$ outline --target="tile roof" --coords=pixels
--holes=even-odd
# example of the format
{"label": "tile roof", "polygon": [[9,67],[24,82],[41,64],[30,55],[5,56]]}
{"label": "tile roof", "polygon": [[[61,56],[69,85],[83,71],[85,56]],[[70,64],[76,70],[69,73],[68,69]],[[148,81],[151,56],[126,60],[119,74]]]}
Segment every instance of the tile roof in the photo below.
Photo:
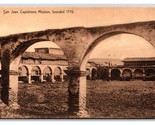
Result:
{"label": "tile roof", "polygon": [[58,55],[54,54],[44,53],[30,52],[24,52],[22,55],[22,59],[36,59],[49,60],[63,60],[67,61],[67,58],[63,55]]}
{"label": "tile roof", "polygon": [[126,59],[122,60],[123,62],[134,61],[143,61],[141,62],[146,61],[155,61],[155,57],[140,57],[142,58],[138,57],[140,58],[124,58]]}

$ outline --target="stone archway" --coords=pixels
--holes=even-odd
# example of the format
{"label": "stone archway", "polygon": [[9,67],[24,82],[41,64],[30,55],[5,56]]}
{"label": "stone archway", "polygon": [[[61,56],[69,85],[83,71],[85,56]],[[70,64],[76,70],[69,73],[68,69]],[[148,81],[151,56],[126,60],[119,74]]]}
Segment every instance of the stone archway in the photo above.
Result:
{"label": "stone archway", "polygon": [[41,73],[42,75],[41,68],[38,66],[33,66],[31,72],[31,80],[34,82],[41,82],[43,78],[42,79]]}
{"label": "stone archway", "polygon": [[100,79],[105,80],[109,80],[109,74],[108,69],[104,68],[101,68],[99,72],[100,76]]}
{"label": "stone archway", "polygon": [[54,77],[55,81],[63,81],[63,76],[62,78],[63,73],[62,75],[62,69],[60,67],[56,67],[54,70]]}
{"label": "stone archway", "polygon": [[92,69],[88,68],[86,69],[88,73],[87,78],[87,80],[90,80],[91,78],[91,70]]}
{"label": "stone archway", "polygon": [[[15,52],[14,50],[14,54],[11,54],[10,50],[2,50],[6,52],[3,53],[2,51],[1,55],[4,59],[1,60],[2,66],[2,70],[4,71],[8,71],[4,74],[3,72],[3,77],[5,77],[3,83],[8,83],[3,86],[9,85],[10,90],[9,91],[8,87],[4,87],[4,89],[2,89],[1,94],[2,101],[9,106],[15,109],[18,108],[19,108],[18,101],[18,67],[20,63],[22,53],[30,46],[35,43],[40,42],[42,42],[38,40],[34,41],[33,40],[25,43],[21,43],[23,44],[19,46],[18,45]],[[31,80],[35,82],[42,82],[43,80],[43,74],[40,67],[38,66],[32,68],[32,72],[31,70],[28,74],[28,80],[31,84]],[[7,65],[5,61],[9,62],[8,63]],[[8,76],[6,75],[9,74]],[[3,63],[4,61],[4,65]]]}
{"label": "stone archway", "polygon": [[95,68],[93,68],[91,72],[92,80],[96,80],[97,78],[97,69]]}
{"label": "stone archway", "polygon": [[43,70],[43,79],[47,82],[51,82],[52,80],[52,69],[48,66],[46,66]]}
{"label": "stone archway", "polygon": [[[84,72],[86,69],[86,65],[90,56],[90,55],[96,46],[102,41],[112,36],[114,36],[120,34],[127,34],[134,35],[136,36],[144,39],[148,42],[155,47],[155,43],[154,42],[150,42],[144,35],[143,37],[143,34],[132,32],[131,30],[125,31],[118,29],[120,30],[113,31],[109,30],[104,34],[103,32],[103,35],[101,30],[99,30],[99,31],[94,28],[91,28],[91,30],[92,30],[96,33],[97,31],[100,35],[101,36],[96,36],[96,39],[90,42],[89,46],[87,46],[87,49],[86,49],[83,57],[82,60],[80,67],[81,72]],[[84,76],[82,77],[81,75],[80,80],[80,84],[82,84],[80,88],[79,88],[81,91],[80,100],[81,98],[81,104],[85,102],[86,104],[86,81]],[[111,74],[111,72],[107,73],[109,74],[109,78],[110,78],[118,80],[122,79],[122,71],[119,70],[119,69],[115,69],[117,70],[110,71],[115,72]],[[85,110],[86,108],[84,104],[79,106],[83,107],[82,108],[84,112],[84,108]],[[82,87],[83,85],[83,89]]]}
{"label": "stone archway", "polygon": [[69,84],[68,88],[69,94],[69,112],[75,114],[83,112],[86,113],[86,74],[87,76],[86,68],[86,64],[88,60],[90,53],[94,48],[97,45],[103,40],[112,36],[123,33],[134,34],[143,38],[155,47],[155,42],[154,37],[155,33],[154,24],[155,26],[155,21],[149,21],[147,22],[140,22],[125,24],[121,24],[108,26],[92,27],[88,28],[82,27],[78,27],[59,29],[51,29],[43,31],[34,32],[18,34],[11,35],[4,37],[0,37],[0,41],[2,49],[1,52],[2,74],[2,85],[1,98],[4,103],[10,106],[15,106],[17,102],[18,84],[18,66],[21,54],[31,45],[37,42],[42,41],[52,41],[58,45],[63,50],[68,61],[68,71],[66,71],[69,79]]}
{"label": "stone archway", "polygon": [[18,70],[19,74],[18,79],[18,81],[20,81],[24,83],[28,83],[29,77],[28,79],[29,73],[29,71],[27,66],[23,65],[19,67]]}
{"label": "stone archway", "polygon": [[155,69],[149,68],[145,70],[145,79],[148,80],[155,80]]}
{"label": "stone archway", "polygon": [[111,80],[120,80],[121,78],[121,71],[118,69],[112,69],[111,72]]}
{"label": "stone archway", "polygon": [[139,69],[135,69],[134,74],[134,79],[143,79],[143,70]]}
{"label": "stone archway", "polygon": [[124,69],[122,73],[122,76],[123,80],[130,81],[128,80],[132,79],[132,71],[129,69]]}

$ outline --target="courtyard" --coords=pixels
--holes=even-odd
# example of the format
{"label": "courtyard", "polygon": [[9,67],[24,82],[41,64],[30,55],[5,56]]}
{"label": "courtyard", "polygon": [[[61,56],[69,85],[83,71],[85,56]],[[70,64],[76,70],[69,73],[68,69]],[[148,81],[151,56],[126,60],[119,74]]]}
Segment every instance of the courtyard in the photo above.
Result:
{"label": "courtyard", "polygon": [[[90,118],[155,118],[155,81],[143,81],[139,80],[131,81],[113,81],[91,80],[87,80],[87,110]],[[20,83],[19,85],[18,102],[21,108],[15,111],[10,109],[6,107],[3,110],[1,114],[1,118],[79,118],[76,116],[72,116],[67,114],[68,104],[68,86],[67,82],[59,82],[55,83],[42,83],[26,84]]]}

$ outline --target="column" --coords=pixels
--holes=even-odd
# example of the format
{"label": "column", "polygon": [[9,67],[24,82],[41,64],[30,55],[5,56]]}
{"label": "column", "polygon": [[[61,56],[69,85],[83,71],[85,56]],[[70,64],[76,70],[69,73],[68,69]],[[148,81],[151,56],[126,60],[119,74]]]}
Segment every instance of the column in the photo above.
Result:
{"label": "column", "polygon": [[88,72],[87,70],[88,73],[87,77],[88,75],[90,79],[89,80],[93,79],[91,77],[91,68]]}
{"label": "column", "polygon": [[143,80],[146,80],[146,77],[145,70],[143,70]]}
{"label": "column", "polygon": [[43,82],[44,81],[43,76],[43,74],[41,74],[40,77],[40,81]]}
{"label": "column", "polygon": [[[18,71],[11,70],[10,69],[9,74],[2,75],[2,85],[1,98],[3,102],[13,109],[18,109],[19,107],[18,102],[17,104],[18,100]],[[7,76],[6,77],[6,78],[3,77]]]}
{"label": "column", "polygon": [[124,71],[120,70],[120,80],[124,79],[123,78],[123,72]]}
{"label": "column", "polygon": [[7,105],[13,109],[17,109],[19,108],[18,101],[18,95],[17,97],[18,93],[18,68],[19,62],[21,58],[21,56],[19,56],[15,59],[14,60],[10,65],[10,57],[11,59],[10,50],[8,49],[3,52],[1,52],[1,70],[2,78],[2,82],[1,86],[2,84],[1,96],[1,100]]}
{"label": "column", "polygon": [[108,78],[111,82],[111,71],[112,70],[108,69],[109,74],[109,78]]}
{"label": "column", "polygon": [[33,83],[31,81],[31,74],[28,74],[28,84],[29,84]]}
{"label": "column", "polygon": [[132,72],[132,76],[131,76],[133,80],[135,77],[134,71],[132,71]]}
{"label": "column", "polygon": [[14,109],[18,109],[19,108],[18,101],[18,71],[15,71],[11,70],[9,74],[9,82],[10,82],[9,86],[10,84],[9,89],[9,106]]}
{"label": "column", "polygon": [[63,79],[64,73],[61,73],[60,76],[61,78],[61,82],[64,82],[64,77]]}
{"label": "column", "polygon": [[52,73],[51,78],[51,79],[54,84],[55,80],[54,77],[54,73]]}
{"label": "column", "polygon": [[88,114],[86,110],[86,79],[87,73],[86,71],[74,70],[67,70],[66,73],[68,75],[69,79],[69,87],[68,89],[69,93],[68,102],[69,110],[68,108],[68,113],[72,115],[77,115],[77,116],[82,118],[87,117],[88,117]]}

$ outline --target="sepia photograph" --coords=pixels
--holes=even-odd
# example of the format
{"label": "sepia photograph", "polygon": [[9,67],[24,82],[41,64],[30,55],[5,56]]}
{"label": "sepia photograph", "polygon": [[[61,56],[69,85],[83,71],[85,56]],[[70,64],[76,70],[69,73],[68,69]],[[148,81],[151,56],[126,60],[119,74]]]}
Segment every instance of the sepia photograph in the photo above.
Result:
{"label": "sepia photograph", "polygon": [[155,117],[155,6],[88,6],[68,6],[56,7],[52,6],[42,7],[31,6],[27,7],[21,6],[16,7],[0,6],[0,119],[154,119]]}

